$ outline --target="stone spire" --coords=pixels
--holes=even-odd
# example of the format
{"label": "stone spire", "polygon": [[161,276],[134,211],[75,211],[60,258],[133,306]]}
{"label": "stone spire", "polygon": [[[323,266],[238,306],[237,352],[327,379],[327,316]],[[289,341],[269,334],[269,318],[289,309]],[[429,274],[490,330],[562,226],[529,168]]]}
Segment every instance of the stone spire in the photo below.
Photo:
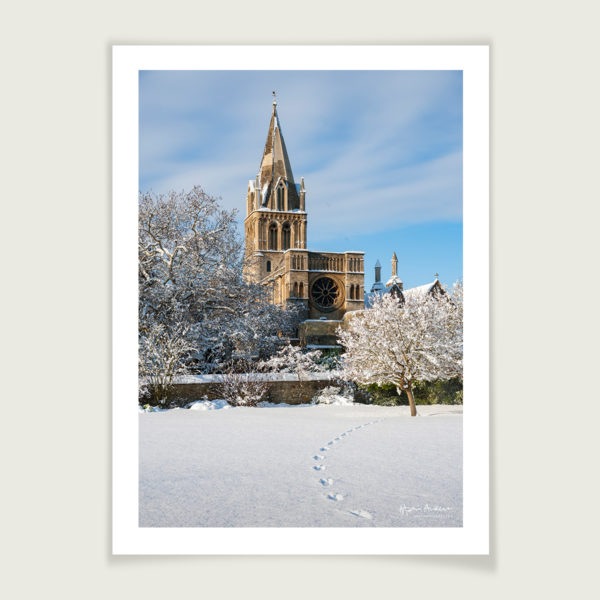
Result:
{"label": "stone spire", "polygon": [[397,277],[397,270],[398,260],[395,251],[394,252],[391,260],[392,268],[392,277]]}
{"label": "stone spire", "polygon": [[261,205],[266,206],[273,193],[273,189],[280,179],[285,183],[288,195],[288,205],[289,209],[299,208],[299,200],[290,163],[281,128],[277,111],[277,101],[274,93],[271,119],[259,171],[259,175],[261,194]]}
{"label": "stone spire", "polygon": [[403,284],[402,280],[398,277],[397,273],[398,259],[396,255],[395,250],[391,259],[392,269],[392,273],[391,278],[387,281],[386,286],[389,287],[394,285],[398,286],[401,291],[403,288]]}

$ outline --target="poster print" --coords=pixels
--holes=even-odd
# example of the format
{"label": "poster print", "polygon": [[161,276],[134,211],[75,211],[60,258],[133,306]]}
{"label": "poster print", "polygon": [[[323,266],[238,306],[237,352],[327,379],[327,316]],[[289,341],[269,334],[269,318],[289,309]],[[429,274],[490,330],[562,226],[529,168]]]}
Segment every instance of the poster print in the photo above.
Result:
{"label": "poster print", "polygon": [[114,209],[115,227],[114,552],[119,553],[487,553],[487,47],[282,48],[118,47],[114,52]]}

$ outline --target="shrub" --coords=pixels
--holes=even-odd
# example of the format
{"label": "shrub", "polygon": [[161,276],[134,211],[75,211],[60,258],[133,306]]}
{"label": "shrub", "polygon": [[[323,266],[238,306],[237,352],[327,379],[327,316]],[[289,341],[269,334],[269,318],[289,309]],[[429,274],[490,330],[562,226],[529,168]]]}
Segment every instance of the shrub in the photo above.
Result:
{"label": "shrub", "polygon": [[[457,377],[449,380],[438,380],[430,382],[415,382],[414,389],[415,404],[420,405],[440,404],[445,405],[462,405],[463,401],[462,382]],[[379,385],[373,384],[369,385],[358,385],[360,394],[356,394],[356,402],[385,406],[409,405],[408,399],[405,394],[399,396],[394,385],[390,384]]]}
{"label": "shrub", "polygon": [[232,406],[255,406],[263,400],[269,387],[259,373],[253,372],[240,373],[232,370],[232,371],[223,375],[220,385],[220,392],[224,399]]}
{"label": "shrub", "polygon": [[321,356],[317,358],[316,363],[321,366],[323,370],[330,371],[338,370],[340,367],[340,363],[341,349],[325,349],[321,351]]}
{"label": "shrub", "polygon": [[429,382],[418,382],[415,386],[415,400],[417,404],[434,404],[451,405],[462,404],[462,393],[463,387],[459,377],[447,380],[437,380]]}

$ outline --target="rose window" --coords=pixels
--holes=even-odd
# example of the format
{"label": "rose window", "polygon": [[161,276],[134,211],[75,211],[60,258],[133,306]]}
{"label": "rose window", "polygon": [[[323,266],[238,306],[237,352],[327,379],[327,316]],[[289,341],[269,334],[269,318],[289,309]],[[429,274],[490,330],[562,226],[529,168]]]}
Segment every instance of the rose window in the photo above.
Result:
{"label": "rose window", "polygon": [[321,308],[330,309],[335,305],[340,297],[340,288],[334,280],[328,277],[319,278],[314,284],[313,283],[311,296],[315,303]]}

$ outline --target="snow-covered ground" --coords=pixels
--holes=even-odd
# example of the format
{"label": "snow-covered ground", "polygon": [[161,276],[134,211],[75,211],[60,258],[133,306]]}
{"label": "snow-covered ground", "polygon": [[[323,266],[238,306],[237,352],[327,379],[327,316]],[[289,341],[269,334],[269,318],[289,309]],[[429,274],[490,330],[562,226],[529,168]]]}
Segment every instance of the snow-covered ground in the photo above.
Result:
{"label": "snow-covered ground", "polygon": [[419,418],[410,418],[407,407],[384,407],[355,404],[348,406],[315,405],[311,406],[219,409],[215,410],[170,410],[154,413],[140,412],[140,527],[337,527],[364,526],[402,527],[462,527],[462,406],[418,406]]}

